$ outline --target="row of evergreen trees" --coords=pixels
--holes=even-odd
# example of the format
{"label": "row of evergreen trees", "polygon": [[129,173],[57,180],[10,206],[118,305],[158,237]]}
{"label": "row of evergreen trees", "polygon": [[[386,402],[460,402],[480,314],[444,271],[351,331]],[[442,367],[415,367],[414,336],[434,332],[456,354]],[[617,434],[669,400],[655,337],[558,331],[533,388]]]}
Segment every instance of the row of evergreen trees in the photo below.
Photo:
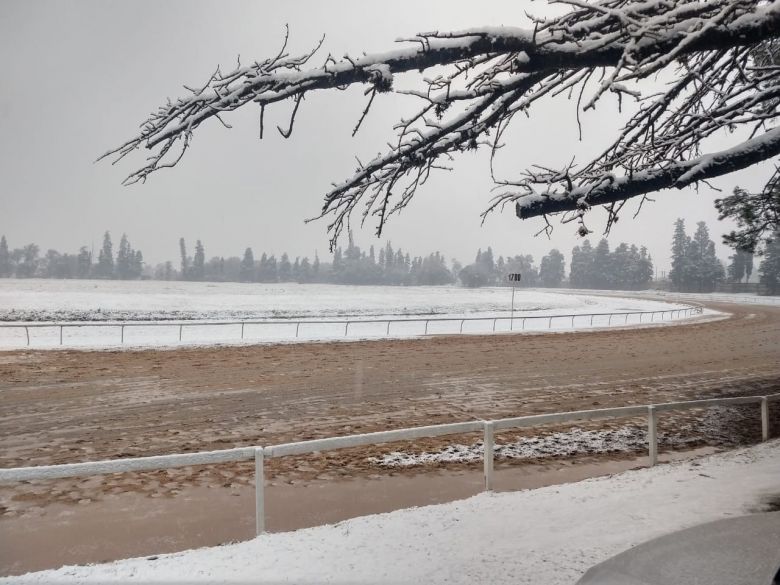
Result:
{"label": "row of evergreen trees", "polygon": [[678,219],[675,224],[672,246],[672,266],[669,276],[673,290],[685,292],[711,292],[715,290],[718,284],[725,279],[725,271],[723,265],[716,255],[714,242],[710,238],[706,222],[698,222],[693,238],[687,235],[684,220]]}
{"label": "row of evergreen trees", "polygon": [[[389,242],[376,253],[372,245],[366,253],[350,239],[346,249],[336,248],[331,262],[321,262],[316,253],[312,262],[307,257],[291,259],[285,252],[280,258],[263,252],[258,261],[251,248],[247,248],[242,257],[216,257],[206,260],[205,245],[197,239],[193,256],[188,255],[185,239],[180,238],[180,264],[177,269],[172,262],[160,263],[154,270],[146,269],[145,276],[160,280],[327,283],[342,284],[406,285],[443,285],[458,282],[470,287],[490,286],[557,287],[562,286],[566,278],[564,255],[555,248],[543,257],[538,269],[531,255],[499,256],[496,261],[492,248],[478,251],[474,262],[464,267],[454,258],[449,266],[444,256],[438,252],[414,257]],[[127,236],[123,234],[115,257],[110,233],[106,231],[96,263],[87,247],[82,247],[78,254],[61,254],[51,249],[44,258],[40,258],[37,245],[32,244],[9,253],[4,236],[0,242],[0,276],[66,278],[136,279],[144,275],[142,252],[133,249]],[[593,278],[592,273],[611,274],[610,270],[629,274],[633,266],[649,260],[644,249],[639,253],[634,246],[620,245],[611,255],[605,240],[594,250],[586,240],[581,247],[574,247],[572,266],[572,286],[591,288],[629,288],[640,288],[648,284],[652,271],[652,264],[645,268],[642,277],[612,275],[607,278]],[[506,277],[508,273],[521,273],[522,281],[511,284]],[[587,275],[577,280],[578,270]],[[614,267],[602,268],[605,263]]]}
{"label": "row of evergreen trees", "polygon": [[[179,241],[181,260],[178,269],[169,261],[152,270],[144,267],[142,252],[133,249],[124,233],[115,256],[110,232],[106,232],[96,262],[91,251],[82,246],[76,255],[50,250],[42,257],[39,247],[33,243],[10,251],[5,236],[0,237],[0,277],[18,277],[132,279],[144,277],[165,280],[324,283],[390,285],[441,285],[459,282],[468,287],[506,285],[533,287],[561,287],[566,281],[564,256],[555,248],[542,258],[537,268],[531,255],[499,256],[496,261],[492,248],[478,251],[474,262],[464,267],[454,258],[449,265],[440,252],[414,257],[388,242],[377,254],[373,246],[366,251],[355,245],[351,238],[346,249],[337,248],[330,262],[321,262],[316,253],[312,262],[306,257],[293,260],[285,253],[278,257],[263,253],[258,261],[250,247],[245,250],[243,257],[213,257],[207,261],[204,244],[197,240],[193,256],[188,255],[184,238]],[[673,289],[678,291],[711,292],[724,280],[736,283],[749,280],[753,271],[753,255],[743,251],[735,251],[726,270],[715,254],[715,245],[704,222],[699,222],[693,237],[687,235],[683,219],[675,221],[672,251],[672,267],[669,277]],[[568,283],[573,288],[636,290],[648,287],[654,277],[652,259],[645,248],[621,243],[612,252],[607,241],[603,238],[594,248],[588,240],[573,248]],[[780,233],[767,246],[759,271],[761,281],[772,295],[780,291]],[[511,273],[521,273],[522,281],[510,284],[506,276]]]}
{"label": "row of evergreen trees", "polygon": [[651,257],[645,247],[621,243],[612,252],[606,239],[601,239],[595,248],[586,239],[581,246],[573,247],[569,280],[571,288],[581,288],[627,290],[639,290],[647,288],[653,279],[654,268]]}
{"label": "row of evergreen trees", "polygon": [[144,262],[141,251],[133,250],[125,233],[121,238],[118,251],[115,259],[110,233],[106,231],[97,261],[93,263],[93,253],[85,246],[81,247],[77,254],[61,253],[53,249],[48,250],[44,256],[40,256],[40,248],[35,244],[29,244],[21,248],[9,250],[5,236],[0,237],[0,277],[29,278],[33,277],[56,278],[71,278],[136,279],[142,276]]}
{"label": "row of evergreen trees", "polygon": [[445,257],[438,252],[424,256],[412,257],[401,249],[395,250],[389,242],[376,253],[373,245],[366,253],[350,239],[347,249],[336,248],[331,262],[321,262],[316,252],[313,261],[306,257],[296,257],[294,261],[285,252],[278,258],[263,252],[258,261],[251,247],[246,249],[242,257],[213,257],[207,262],[204,245],[199,239],[196,243],[194,256],[188,256],[186,243],[183,238],[179,241],[180,253],[180,267],[177,272],[170,261],[155,268],[155,278],[168,280],[261,282],[266,283],[283,282],[391,285],[439,285],[455,283],[455,275],[460,269],[457,261],[453,261],[453,269],[448,267]]}
{"label": "row of evergreen trees", "polygon": [[[488,247],[485,251],[479,250],[474,262],[468,265],[458,272],[458,276],[462,284],[469,287],[491,286],[546,287],[560,287],[565,279],[565,264],[563,255],[556,249],[551,250],[547,255],[542,258],[539,268],[535,267],[533,256],[529,255],[500,256],[495,260],[492,248]],[[518,273],[522,276],[519,282],[510,282],[506,275]]]}

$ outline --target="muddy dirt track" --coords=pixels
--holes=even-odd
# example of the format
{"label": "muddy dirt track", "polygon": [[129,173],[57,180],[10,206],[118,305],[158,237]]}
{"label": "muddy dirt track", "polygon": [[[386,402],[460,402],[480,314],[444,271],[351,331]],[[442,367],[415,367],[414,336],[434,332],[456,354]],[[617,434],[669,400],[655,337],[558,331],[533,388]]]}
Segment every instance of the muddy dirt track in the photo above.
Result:
{"label": "muddy dirt track", "polygon": [[[0,467],[41,465],[260,445],[429,424],[686,399],[780,392],[780,307],[709,305],[731,317],[682,325],[538,335],[448,336],[409,340],[126,351],[0,351]],[[230,501],[251,501],[252,464],[238,464],[0,486],[0,531],[19,534],[26,529],[26,544],[0,557],[0,572],[17,572],[67,562],[83,562],[218,543],[227,538],[246,538],[250,533],[235,533],[236,522],[249,523],[242,530],[251,531],[251,510],[237,509],[224,532],[214,532],[214,516],[205,512],[218,493],[226,511]],[[281,490],[333,489],[335,502],[347,491],[333,486],[335,478],[383,479],[389,486],[418,471],[380,469],[366,458],[396,449],[397,445],[335,451],[309,457],[272,459],[266,468],[271,496]],[[57,556],[20,556],[52,531],[52,518],[58,518],[59,543],[77,541],[87,523],[97,517],[119,522],[138,521],[140,511],[169,510],[170,505],[152,508],[148,497],[180,500],[205,536],[163,542],[156,536],[147,540],[148,521],[136,529],[123,528],[141,548],[104,548],[102,532],[88,550],[77,542]],[[749,406],[724,432],[750,442],[758,439],[758,410]],[[469,493],[452,473],[478,473],[468,481],[479,486],[479,473],[463,464],[451,466],[432,482],[444,493]],[[435,449],[460,438],[418,440],[403,447],[414,451]],[[410,505],[396,489],[387,503],[370,503],[374,512]],[[602,469],[606,459],[585,454],[576,464]],[[536,461],[520,463],[555,472],[562,464]],[[771,408],[773,435],[779,434],[780,408]],[[680,420],[666,414],[659,428],[675,424],[682,429]],[[601,421],[597,428],[625,426],[626,421]],[[356,514],[342,501],[345,509],[326,521]],[[306,525],[279,518],[278,528]],[[635,454],[612,454],[611,461],[627,460]],[[116,501],[127,502],[124,516],[117,512]],[[89,511],[80,521],[69,509]],[[300,495],[289,507],[300,507]],[[95,511],[106,504],[104,517]]]}
{"label": "muddy dirt track", "polygon": [[454,336],[421,339],[341,343],[129,351],[17,351],[0,353],[0,467],[50,464],[264,444],[435,423],[714,396],[780,392],[780,307],[713,305],[733,316],[719,321],[634,329],[537,335]]}
{"label": "muddy dirt track", "polygon": [[0,465],[4,467],[48,464],[264,444],[435,423],[692,398],[780,391],[780,308],[720,305],[712,307],[733,314],[727,320],[679,326],[541,335],[454,336],[422,339],[320,344],[129,351],[20,351],[0,353]]}

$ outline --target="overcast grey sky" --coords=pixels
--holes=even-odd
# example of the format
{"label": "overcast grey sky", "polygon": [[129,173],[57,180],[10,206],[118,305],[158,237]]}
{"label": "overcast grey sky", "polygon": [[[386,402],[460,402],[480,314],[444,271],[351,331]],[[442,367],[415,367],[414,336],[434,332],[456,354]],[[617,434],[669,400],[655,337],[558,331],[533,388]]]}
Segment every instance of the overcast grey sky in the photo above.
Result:
{"label": "overcast grey sky", "polygon": [[[286,141],[274,131],[258,140],[259,110],[249,108],[228,116],[232,131],[216,123],[201,127],[187,156],[175,170],[162,170],[143,185],[124,187],[120,184],[140,158],[113,165],[93,161],[106,150],[130,137],[142,120],[166,98],[183,95],[182,84],[201,85],[219,63],[228,69],[240,54],[244,61],[265,58],[278,50],[286,23],[290,24],[292,52],[306,52],[325,32],[324,56],[392,50],[395,38],[433,29],[454,29],[484,25],[526,25],[524,12],[544,9],[541,3],[518,0],[495,2],[456,1],[346,2],[292,1],[283,2],[178,0],[165,2],[100,0],[78,1],[3,0],[0,4],[0,230],[14,248],[33,241],[46,250],[74,251],[93,242],[98,247],[104,230],[110,230],[116,242],[124,231],[150,264],[178,257],[178,237],[183,236],[192,248],[197,237],[205,243],[207,257],[240,255],[248,245],[256,251],[326,257],[328,237],[325,222],[302,223],[317,213],[330,183],[344,180],[355,169],[354,157],[372,158],[393,135],[391,125],[417,106],[412,97],[381,95],[357,138],[349,136],[365,104],[361,89],[311,95],[303,102],[292,138]],[[386,237],[417,255],[437,250],[468,263],[479,248],[493,247],[496,255],[531,253],[537,261],[553,246],[567,254],[578,241],[574,225],[556,225],[552,239],[533,236],[542,226],[541,220],[519,221],[511,210],[491,216],[482,226],[479,214],[491,200],[487,153],[469,153],[456,160],[453,172],[437,174],[420,192],[410,206],[387,225]],[[616,112],[608,101],[584,118],[584,142],[576,141],[573,104],[561,99],[537,109],[532,119],[516,121],[497,166],[505,177],[532,163],[563,164],[575,154],[594,152],[615,126]],[[627,212],[608,238],[612,247],[621,241],[648,245],[659,270],[667,270],[673,220],[684,217],[692,232],[696,220],[709,222],[723,260],[730,252],[718,242],[728,226],[719,222],[711,201],[718,195],[706,186],[698,191],[665,191],[634,220]],[[755,167],[717,182],[727,192],[737,184],[754,189],[764,183],[768,171]],[[291,106],[282,104],[267,113],[266,130],[285,122]],[[592,240],[597,240],[604,226],[605,211],[591,213]],[[379,243],[369,225],[354,234],[361,246]]]}

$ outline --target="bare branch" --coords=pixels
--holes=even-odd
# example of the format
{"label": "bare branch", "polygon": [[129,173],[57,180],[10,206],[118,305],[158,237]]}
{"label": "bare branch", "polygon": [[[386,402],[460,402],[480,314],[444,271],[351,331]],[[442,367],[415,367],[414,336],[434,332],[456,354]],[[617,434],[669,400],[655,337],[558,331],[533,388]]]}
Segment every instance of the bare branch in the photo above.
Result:
{"label": "bare branch", "polygon": [[[775,125],[780,117],[780,0],[557,0],[571,10],[555,18],[533,18],[532,30],[506,27],[426,32],[402,41],[406,47],[387,53],[335,60],[329,54],[322,67],[308,67],[324,40],[307,53],[292,57],[287,51],[288,31],[277,55],[224,73],[219,68],[203,83],[149,115],[136,136],[102,156],[121,159],[143,146],[153,152],[144,165],[126,178],[126,183],[142,182],[156,170],[177,165],[187,149],[194,131],[212,117],[230,127],[220,116],[254,102],[260,106],[260,137],[266,108],[288,98],[295,101],[288,128],[278,130],[286,139],[291,135],[298,108],[306,92],[363,85],[369,98],[352,133],[356,134],[379,93],[392,91],[395,74],[419,71],[419,88],[400,92],[422,102],[418,109],[393,127],[398,136],[388,145],[388,151],[357,167],[354,174],[328,191],[319,217],[330,215],[334,241],[358,204],[363,204],[362,221],[375,216],[380,234],[389,216],[405,207],[434,170],[445,169],[459,152],[489,147],[494,178],[493,160],[505,132],[518,112],[529,116],[538,102],[560,94],[573,99],[581,139],[580,112],[596,107],[605,95],[615,95],[622,115],[624,97],[640,105],[629,109],[624,125],[607,149],[579,167],[570,162],[559,168],[539,168],[526,160],[526,172],[518,179],[496,181],[503,192],[494,199],[485,213],[515,202],[517,215],[523,218],[567,211],[564,222],[576,221],[585,234],[584,214],[595,205],[613,204],[608,210],[607,231],[619,216],[623,200],[658,190],[695,184],[778,155]],[[702,142],[717,134],[746,135],[750,138],[720,153],[701,155]],[[668,83],[661,92],[645,93],[643,82],[660,79]]]}

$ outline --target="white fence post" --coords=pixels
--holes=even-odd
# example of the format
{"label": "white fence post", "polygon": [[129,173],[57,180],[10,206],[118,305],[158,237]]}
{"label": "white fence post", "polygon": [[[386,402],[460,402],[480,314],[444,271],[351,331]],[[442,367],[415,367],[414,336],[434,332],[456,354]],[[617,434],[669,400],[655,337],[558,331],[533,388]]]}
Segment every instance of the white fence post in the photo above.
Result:
{"label": "white fence post", "polygon": [[256,536],[265,533],[265,513],[264,490],[264,455],[262,446],[255,449],[255,502],[256,524]]}
{"label": "white fence post", "polygon": [[27,342],[28,347],[30,344],[30,338],[29,331],[29,327],[25,326],[25,330]]}
{"label": "white fence post", "polygon": [[485,491],[491,491],[493,487],[494,457],[494,422],[485,422],[484,425],[483,452],[483,463],[484,469]]}
{"label": "white fence post", "polygon": [[768,397],[761,397],[761,414],[762,436],[762,441],[767,441],[769,438],[769,418]]}
{"label": "white fence post", "polygon": [[658,454],[657,423],[658,414],[654,406],[650,405],[648,408],[648,434],[649,466],[654,466],[657,464]]}
{"label": "white fence post", "polygon": [[121,328],[121,344],[125,343],[124,342],[124,333],[125,325],[122,325]]}

